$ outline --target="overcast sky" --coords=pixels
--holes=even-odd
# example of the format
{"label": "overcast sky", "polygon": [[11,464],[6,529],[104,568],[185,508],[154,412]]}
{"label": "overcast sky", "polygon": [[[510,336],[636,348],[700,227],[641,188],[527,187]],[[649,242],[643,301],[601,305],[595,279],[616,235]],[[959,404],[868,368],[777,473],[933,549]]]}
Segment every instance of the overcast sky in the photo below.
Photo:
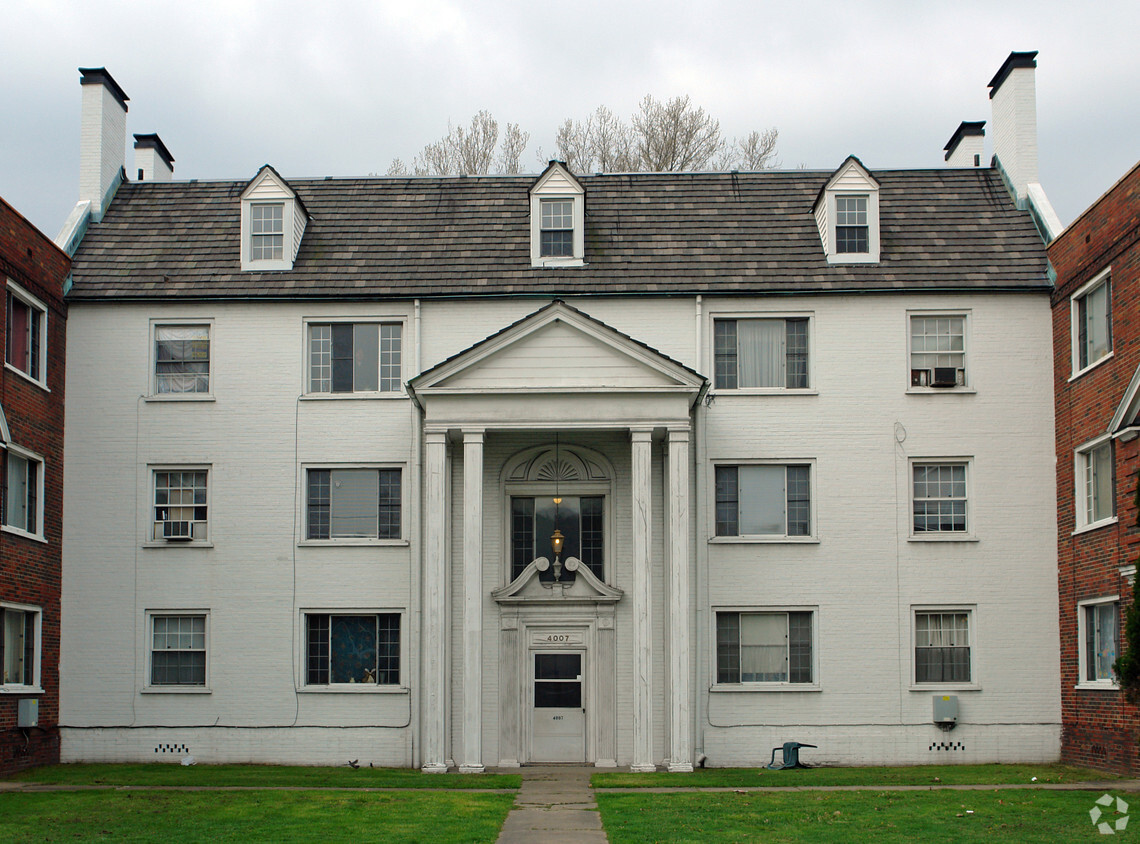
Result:
{"label": "overcast sky", "polygon": [[872,169],[942,166],[943,147],[961,120],[991,120],[987,83],[1011,50],[1038,50],[1037,89],[1040,181],[1066,225],[1140,159],[1140,50],[1136,46],[1140,9],[1138,0],[975,2],[862,2],[705,0],[699,3],[617,0],[554,3],[541,0],[390,0],[128,2],[124,0],[6,0],[0,32],[4,82],[0,92],[0,195],[53,238],[78,197],[79,66],[105,66],[130,97],[127,134],[158,132],[175,158],[178,179],[251,178],[262,163],[271,163],[286,177],[383,175],[394,157],[410,161],[421,147],[482,108],[532,133],[524,164],[537,173],[539,147],[550,155],[557,126],[566,117],[584,118],[601,103],[627,117],[647,92],[661,98],[686,94],[716,117],[729,138],[757,128],[778,127],[781,166],[831,170],[853,153]]}

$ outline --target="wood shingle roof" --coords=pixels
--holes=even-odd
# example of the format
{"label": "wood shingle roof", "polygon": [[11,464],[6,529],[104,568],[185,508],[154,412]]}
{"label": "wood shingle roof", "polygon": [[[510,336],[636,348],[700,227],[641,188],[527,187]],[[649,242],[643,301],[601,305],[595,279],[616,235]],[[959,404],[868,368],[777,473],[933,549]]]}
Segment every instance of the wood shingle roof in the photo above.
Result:
{"label": "wood shingle roof", "polygon": [[101,223],[92,224],[74,257],[71,299],[145,298],[416,297],[490,295],[721,294],[911,289],[1046,289],[1045,248],[1027,212],[1017,210],[994,169],[875,171],[880,186],[881,262],[868,265],[828,265],[811,207],[831,173],[816,171],[772,171],[746,173],[601,174],[580,179],[586,190],[585,268],[531,267],[528,191],[535,177],[289,179],[311,217],[292,271],[243,273],[240,269],[240,197],[245,181],[123,183]]}

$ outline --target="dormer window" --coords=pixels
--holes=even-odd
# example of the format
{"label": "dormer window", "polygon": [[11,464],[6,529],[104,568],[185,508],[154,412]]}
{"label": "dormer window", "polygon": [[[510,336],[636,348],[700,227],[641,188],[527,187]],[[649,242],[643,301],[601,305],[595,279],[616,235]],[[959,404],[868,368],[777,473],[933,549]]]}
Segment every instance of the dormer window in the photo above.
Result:
{"label": "dormer window", "polygon": [[271,166],[265,165],[243,191],[241,197],[241,270],[246,271],[273,271],[292,270],[309,217],[303,204],[291,187]]}
{"label": "dormer window", "polygon": [[281,260],[283,255],[283,205],[279,203],[253,203],[250,208],[251,236],[251,261],[273,260]]}
{"label": "dormer window", "polygon": [[573,257],[573,200],[541,200],[541,218],[540,257]]}
{"label": "dormer window", "polygon": [[531,190],[531,266],[570,267],[584,266],[584,189],[562,162],[552,161]]}
{"label": "dormer window", "polygon": [[880,258],[879,184],[853,155],[839,167],[820,191],[814,210],[823,248],[829,264],[877,263]]}
{"label": "dormer window", "polygon": [[867,253],[869,248],[867,213],[868,196],[864,195],[836,195],[836,252],[841,253]]}

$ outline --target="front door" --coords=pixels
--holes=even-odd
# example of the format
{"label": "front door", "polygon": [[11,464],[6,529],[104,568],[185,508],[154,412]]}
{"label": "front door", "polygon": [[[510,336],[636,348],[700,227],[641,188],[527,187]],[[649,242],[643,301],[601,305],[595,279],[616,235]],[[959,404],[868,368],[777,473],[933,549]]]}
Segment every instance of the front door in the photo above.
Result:
{"label": "front door", "polygon": [[583,652],[557,652],[541,651],[533,652],[532,743],[530,758],[531,762],[585,762],[585,709]]}

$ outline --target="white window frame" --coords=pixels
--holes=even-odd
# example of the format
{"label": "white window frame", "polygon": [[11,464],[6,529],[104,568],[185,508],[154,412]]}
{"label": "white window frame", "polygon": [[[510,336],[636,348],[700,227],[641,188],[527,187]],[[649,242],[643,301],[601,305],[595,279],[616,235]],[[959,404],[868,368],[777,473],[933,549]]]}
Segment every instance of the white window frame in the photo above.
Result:
{"label": "white window frame", "polygon": [[[855,264],[878,263],[880,259],[880,233],[879,190],[869,185],[866,189],[858,189],[828,190],[826,195],[828,228],[828,262],[832,264]],[[853,252],[839,253],[838,248],[838,217],[837,200],[839,196],[848,197],[867,197],[867,207],[868,252]]]}
{"label": "white window frame", "polygon": [[[297,692],[309,694],[407,694],[410,688],[408,681],[408,610],[403,607],[306,607],[299,611],[297,628],[299,639],[298,647],[299,663],[297,677]],[[308,684],[308,616],[313,615],[346,616],[376,616],[384,614],[397,615],[399,619],[399,681],[395,684],[365,683],[331,683],[331,661],[330,664],[330,684]]]}
{"label": "white window frame", "polygon": [[[1111,284],[1112,269],[1110,265],[1100,272],[1071,295],[1070,300],[1071,322],[1070,326],[1071,340],[1071,381],[1094,369],[1115,356],[1115,333],[1112,328],[1113,314]],[[1080,302],[1104,284],[1110,284],[1108,304],[1108,329],[1110,340],[1110,348],[1106,354],[1082,367],[1080,363],[1081,350],[1080,345]]]}
{"label": "white window frame", "polygon": [[[39,370],[38,378],[9,362],[7,347],[9,340],[7,333],[7,323],[4,327],[4,367],[50,393],[47,382],[49,331],[48,309],[46,304],[8,277],[5,292],[10,293],[37,314],[35,318],[39,321],[40,346],[37,363]],[[5,302],[5,321],[10,318]]]}
{"label": "white window frame", "polygon": [[[708,369],[713,372],[712,384],[709,391],[714,394],[723,395],[818,395],[815,378],[816,341],[815,320],[815,313],[810,311],[783,311],[763,312],[725,311],[710,313],[707,321],[709,365]],[[807,387],[800,388],[778,387],[744,387],[728,388],[716,386],[716,323],[720,321],[779,320],[807,319]]]}
{"label": "white window frame", "polygon": [[[215,401],[215,342],[214,319],[193,317],[184,319],[151,319],[149,329],[149,383],[147,401],[172,401],[176,402],[195,401]],[[157,333],[159,328],[207,328],[209,349],[208,388],[207,392],[179,393],[162,393],[158,392],[157,353]]]}
{"label": "white window frame", "polygon": [[[149,527],[143,541],[144,547],[159,548],[206,548],[213,547],[213,534],[211,520],[211,514],[214,508],[213,497],[214,478],[211,464],[194,463],[196,464],[152,464],[147,467],[148,475],[149,494],[146,501],[147,505],[145,524]],[[161,472],[206,472],[206,502],[205,537],[195,538],[188,540],[172,540],[156,536],[156,527],[159,523],[156,517],[156,508],[161,505],[156,504],[157,476]],[[191,531],[197,522],[191,521]]]}
{"label": "white window frame", "polygon": [[[552,162],[530,191],[530,254],[532,267],[584,267],[584,239],[585,225],[584,220],[585,198],[584,188],[562,163]],[[572,201],[573,231],[571,256],[541,256],[542,200]]]}
{"label": "white window frame", "polygon": [[[4,682],[3,669],[4,661],[4,651],[0,649],[0,695],[7,694],[17,694],[22,695],[43,693],[41,672],[42,668],[42,631],[43,609],[39,606],[5,601],[0,601],[0,610],[9,610],[21,613],[34,615],[34,630],[32,684],[28,685],[23,683]],[[0,625],[4,620],[0,618]]]}
{"label": "white window frame", "polygon": [[1113,677],[1093,680],[1087,679],[1088,667],[1088,659],[1086,651],[1087,621],[1087,611],[1092,607],[1111,605],[1116,606],[1116,636],[1117,658],[1121,654],[1123,615],[1121,611],[1119,594],[1098,598],[1082,600],[1077,603],[1077,624],[1078,678],[1074,688],[1089,690],[1111,690],[1119,688],[1119,682],[1114,672]]}
{"label": "white window frame", "polygon": [[[298,496],[300,508],[297,518],[299,533],[297,540],[298,546],[326,547],[363,546],[407,546],[409,542],[409,481],[407,464],[400,462],[362,463],[349,463],[324,461],[303,463],[300,467],[299,483],[302,494]],[[309,539],[309,471],[334,471],[355,469],[382,470],[394,470],[400,472],[400,538],[360,537],[332,537],[325,539]]]}
{"label": "white window frame", "polygon": [[[909,458],[906,482],[908,508],[907,513],[909,540],[918,542],[977,541],[975,521],[973,467],[973,458],[960,456],[932,457],[922,456]],[[916,466],[963,466],[965,470],[966,495],[965,501],[966,531],[916,531],[914,527],[914,507],[915,503],[914,484],[914,470]]]}
{"label": "white window frame", "polygon": [[[45,511],[44,500],[46,463],[43,456],[13,443],[0,443],[0,454],[14,455],[26,461],[38,464],[36,483],[36,508],[35,519],[36,531],[29,531],[14,525],[7,524],[7,511],[9,490],[3,500],[4,511],[0,512],[0,531],[9,533],[39,542],[46,542],[44,519]],[[8,462],[6,457],[1,463],[3,472],[8,472]],[[7,485],[7,477],[3,477],[0,483]]]}
{"label": "white window frame", "polygon": [[[970,351],[972,343],[971,330],[971,310],[907,310],[905,327],[907,350],[906,360],[907,364],[906,375],[907,392],[922,395],[956,393],[975,393],[972,380]],[[963,382],[952,387],[938,387],[918,385],[913,384],[913,355],[918,354],[926,354],[930,352],[916,352],[913,348],[913,325],[915,319],[963,319],[963,345],[962,358]]]}
{"label": "white window frame", "polygon": [[[211,694],[211,625],[210,610],[202,608],[173,608],[171,609],[149,609],[145,611],[145,622],[143,630],[144,643],[143,647],[145,679],[141,692],[145,694]],[[205,662],[204,679],[203,684],[153,684],[154,622],[155,617],[200,617],[204,619],[204,645],[203,650]]]}
{"label": "white window frame", "polygon": [[[715,693],[748,692],[818,692],[822,689],[819,672],[819,605],[748,606],[744,605],[713,606],[711,617],[711,630],[709,639],[712,651],[710,664],[711,670],[710,691]],[[771,681],[728,683],[719,682],[719,669],[717,649],[717,618],[722,613],[735,613],[747,615],[768,614],[787,614],[794,612],[809,612],[811,616],[811,664],[812,678],[810,682]]]}
{"label": "white window frame", "polygon": [[[302,353],[302,398],[306,400],[353,400],[402,399],[407,397],[405,373],[409,372],[409,363],[407,351],[408,339],[407,319],[403,315],[393,316],[348,316],[323,317],[317,316],[305,317],[302,321],[303,332]],[[333,324],[377,325],[379,332],[384,325],[400,325],[400,374],[397,388],[393,390],[326,392],[312,390],[311,363],[312,333],[313,327]],[[377,357],[378,374],[383,364],[382,338],[378,342]],[[379,373],[377,387],[381,384]]]}
{"label": "white window frame", "polygon": [[[977,690],[981,688],[979,680],[978,637],[976,604],[920,604],[910,606],[909,637],[910,667],[910,691],[929,691],[933,689],[942,691],[961,690]],[[922,614],[963,614],[967,615],[970,681],[934,682],[919,682],[917,678],[917,615]]]}
{"label": "white window frame", "polygon": [[[817,503],[818,499],[816,459],[812,458],[796,459],[738,459],[727,458],[711,460],[712,469],[710,473],[710,506],[708,533],[710,544],[813,544],[819,542],[818,535]],[[716,528],[716,468],[763,466],[804,466],[808,466],[809,494],[809,533],[803,536],[783,534],[753,534],[717,535]],[[787,505],[785,489],[785,510]],[[787,526],[785,511],[785,530]]]}
{"label": "white window frame", "polygon": [[[1116,510],[1116,465],[1115,442],[1109,433],[1083,444],[1074,450],[1074,535],[1118,523],[1118,516]],[[1093,452],[1104,446],[1109,448],[1111,475],[1111,515],[1090,521],[1088,517],[1088,463]]]}
{"label": "white window frame", "polygon": [[[603,571],[604,577],[600,579],[608,583],[613,581],[615,564],[613,557],[613,516],[614,502],[609,481],[567,481],[558,485],[558,491],[562,497],[599,497],[603,499]],[[513,581],[513,559],[512,500],[516,498],[552,499],[556,490],[554,484],[542,481],[511,481],[504,486],[505,496],[503,507],[503,540],[505,573],[503,582],[508,584]],[[542,556],[553,559],[550,537],[535,536],[536,558]]]}

